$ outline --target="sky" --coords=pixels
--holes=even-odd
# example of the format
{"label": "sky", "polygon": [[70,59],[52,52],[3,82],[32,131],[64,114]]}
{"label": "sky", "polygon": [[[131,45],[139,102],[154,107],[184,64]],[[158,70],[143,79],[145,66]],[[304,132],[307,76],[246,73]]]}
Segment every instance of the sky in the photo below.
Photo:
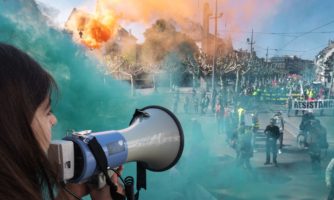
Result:
{"label": "sky", "polygon": [[[218,21],[218,35],[224,37],[230,34],[232,38],[234,48],[250,49],[250,45],[247,41],[247,38],[251,38],[251,33],[253,28],[254,49],[259,57],[266,57],[267,47],[269,57],[287,55],[291,56],[295,55],[304,59],[308,59],[312,60],[321,50],[327,46],[329,40],[334,39],[334,14],[331,10],[334,6],[334,1],[330,0],[233,0],[218,0],[218,13],[223,13],[223,15]],[[71,11],[74,7],[93,12],[95,8],[95,0],[37,0],[55,11],[53,18],[58,25],[62,26],[68,17]],[[133,34],[137,37],[139,43],[144,40],[143,33],[149,25],[148,23],[140,23],[133,20],[124,24],[125,28],[130,29]],[[195,10],[190,18],[201,23],[201,13],[204,0],[188,0],[193,2],[193,7]],[[215,0],[209,0],[212,11],[214,11]],[[213,32],[213,20],[211,20],[211,32]],[[113,0],[121,4],[126,1]]]}

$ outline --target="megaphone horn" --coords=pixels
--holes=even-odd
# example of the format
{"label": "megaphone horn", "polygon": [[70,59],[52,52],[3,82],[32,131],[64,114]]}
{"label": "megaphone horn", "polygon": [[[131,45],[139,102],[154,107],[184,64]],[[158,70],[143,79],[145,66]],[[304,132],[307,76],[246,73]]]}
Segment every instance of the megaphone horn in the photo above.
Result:
{"label": "megaphone horn", "polygon": [[127,162],[134,161],[139,161],[145,163],[148,170],[155,171],[164,171],[169,169],[174,166],[182,155],[184,144],[184,137],[182,128],[180,123],[174,114],[166,108],[159,106],[149,106],[136,111],[130,123],[130,127],[118,132],[122,133],[127,142],[128,150],[128,155]]}

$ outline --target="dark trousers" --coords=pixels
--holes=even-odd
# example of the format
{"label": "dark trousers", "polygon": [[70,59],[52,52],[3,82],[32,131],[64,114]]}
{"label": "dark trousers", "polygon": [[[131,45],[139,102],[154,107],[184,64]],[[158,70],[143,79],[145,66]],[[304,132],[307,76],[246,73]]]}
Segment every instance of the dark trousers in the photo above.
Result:
{"label": "dark trousers", "polygon": [[279,149],[282,149],[283,145],[283,132],[280,132],[279,143]]}
{"label": "dark trousers", "polygon": [[238,153],[237,156],[237,165],[240,166],[241,166],[247,169],[251,169],[250,161],[250,157],[248,156],[243,155],[243,153]]}
{"label": "dark trousers", "polygon": [[276,163],[277,163],[277,140],[272,138],[267,138],[266,141],[266,162],[270,162],[270,154],[272,153],[273,158],[273,162]]}
{"label": "dark trousers", "polygon": [[311,160],[311,162],[312,170],[317,171],[315,170],[320,170],[321,166],[321,154],[320,156],[321,152],[319,147],[318,149],[318,147],[311,144],[309,147],[309,153]]}

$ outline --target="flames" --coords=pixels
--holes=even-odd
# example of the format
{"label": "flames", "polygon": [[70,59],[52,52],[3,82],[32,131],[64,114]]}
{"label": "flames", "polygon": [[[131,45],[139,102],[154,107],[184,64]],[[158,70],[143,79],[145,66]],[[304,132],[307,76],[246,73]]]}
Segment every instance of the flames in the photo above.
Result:
{"label": "flames", "polygon": [[108,16],[110,17],[100,17],[94,18],[90,20],[89,21],[80,31],[81,31],[81,33],[79,32],[81,39],[82,43],[86,45],[87,47],[92,48],[100,48],[101,44],[104,42],[108,41],[115,33],[116,20],[112,17]]}
{"label": "flames", "polygon": [[97,4],[96,12],[94,14],[90,14],[86,12],[80,10],[74,9],[70,17],[65,26],[69,30],[73,33],[75,40],[83,44],[91,49],[97,49],[101,47],[103,43],[107,41],[115,36],[118,25],[118,18],[116,14],[111,9],[107,9],[97,6],[100,4]]}
{"label": "flames", "polygon": [[95,12],[92,14],[78,9],[74,9],[65,25],[65,28],[73,33],[74,40],[85,45],[86,46],[91,49],[99,49],[103,44],[103,43],[113,39],[117,33],[119,25],[119,21],[122,20],[126,22],[140,22],[144,24],[150,24],[155,20],[161,17],[164,18],[172,18],[174,19],[180,16],[180,12],[183,15],[191,16],[194,10],[192,0],[182,0],[175,4],[175,2],[168,0],[163,0],[159,1],[153,0],[122,0],[124,1],[116,0],[97,0]]}

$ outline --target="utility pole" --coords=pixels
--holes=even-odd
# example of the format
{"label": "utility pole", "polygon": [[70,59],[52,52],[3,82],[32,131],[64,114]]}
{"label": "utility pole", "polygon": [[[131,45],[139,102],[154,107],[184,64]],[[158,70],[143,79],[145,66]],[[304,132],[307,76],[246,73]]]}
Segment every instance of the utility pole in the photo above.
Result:
{"label": "utility pole", "polygon": [[[222,17],[223,14],[221,12],[218,16],[218,0],[216,0],[215,3],[215,16],[213,17],[214,19],[214,44],[213,57],[212,80],[212,102],[214,102],[215,94],[214,95],[215,89],[215,76],[216,66],[217,48],[217,44],[218,28],[217,29],[218,23],[218,18]],[[213,104],[212,106],[214,106]]]}
{"label": "utility pole", "polygon": [[253,28],[251,34],[251,39],[247,38],[247,41],[250,45],[250,58],[254,57],[253,56],[253,46],[255,43],[253,39]]}
{"label": "utility pole", "polygon": [[266,57],[266,64],[268,61],[268,48],[267,46]]}

